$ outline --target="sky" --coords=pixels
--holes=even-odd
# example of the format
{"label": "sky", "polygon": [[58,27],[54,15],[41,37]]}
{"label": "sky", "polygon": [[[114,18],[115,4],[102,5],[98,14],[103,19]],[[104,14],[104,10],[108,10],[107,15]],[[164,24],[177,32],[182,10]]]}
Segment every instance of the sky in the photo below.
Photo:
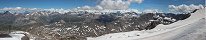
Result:
{"label": "sky", "polygon": [[[70,9],[80,7],[87,5],[88,6],[95,6],[100,4],[101,0],[0,0],[0,8],[11,7],[16,7],[31,8],[46,8],[44,9],[51,8],[57,8]],[[131,9],[145,10],[146,9],[157,9],[164,10],[162,11],[168,10],[168,5],[180,5],[184,4],[188,5],[192,4],[197,5],[202,4],[200,5],[205,5],[205,0],[143,0],[141,3],[133,2],[132,1],[128,7]],[[129,0],[125,0],[123,1],[127,1]]]}

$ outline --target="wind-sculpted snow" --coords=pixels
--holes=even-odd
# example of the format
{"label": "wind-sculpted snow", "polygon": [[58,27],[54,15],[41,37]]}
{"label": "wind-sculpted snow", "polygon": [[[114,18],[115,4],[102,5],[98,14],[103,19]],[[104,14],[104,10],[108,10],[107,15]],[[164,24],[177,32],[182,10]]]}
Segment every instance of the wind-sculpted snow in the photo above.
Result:
{"label": "wind-sculpted snow", "polygon": [[[111,33],[125,32],[137,30],[141,31],[142,30],[150,30],[154,28],[159,24],[162,24],[167,25],[175,22],[179,20],[183,20],[189,17],[191,15],[189,14],[181,14],[163,13],[154,13],[138,14],[134,12],[118,13],[120,12],[114,13],[104,14],[95,14],[86,12],[74,14],[68,12],[63,14],[56,12],[45,12],[39,11],[41,12],[29,12],[29,14],[11,14],[7,12],[5,13],[7,14],[2,14],[0,15],[1,19],[0,21],[7,23],[9,22],[9,24],[5,26],[10,26],[7,28],[0,26],[1,27],[5,28],[3,29],[17,30],[21,30],[29,32],[34,35],[37,36],[37,39],[42,40],[85,40],[87,36],[88,37],[96,37]],[[9,18],[4,20],[4,17],[8,17],[9,15]],[[13,21],[8,21],[11,20]],[[4,25],[6,24],[1,24]],[[134,16],[135,15],[137,16]],[[177,17],[178,16],[180,17]]]}

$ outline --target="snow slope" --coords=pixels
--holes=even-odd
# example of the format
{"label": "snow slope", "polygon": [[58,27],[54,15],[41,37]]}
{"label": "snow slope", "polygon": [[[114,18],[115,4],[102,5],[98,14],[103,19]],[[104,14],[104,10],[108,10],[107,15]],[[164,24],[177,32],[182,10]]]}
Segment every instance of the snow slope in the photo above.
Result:
{"label": "snow slope", "polygon": [[[22,40],[22,38],[27,35],[28,36],[29,35],[31,35],[27,32],[21,31],[14,31],[8,34],[12,37],[2,38],[0,38],[0,40]],[[36,40],[34,38],[30,38],[29,40]],[[26,34],[26,35],[25,35],[25,34]]]}
{"label": "snow slope", "polygon": [[0,38],[0,40],[22,40],[20,39],[26,35],[22,34],[16,34],[10,33],[12,34],[8,34],[12,37],[2,38]]}
{"label": "snow slope", "polygon": [[21,40],[21,38],[25,35],[21,34],[8,34],[13,37],[9,38],[11,37],[7,38],[0,38],[0,40]]}
{"label": "snow slope", "polygon": [[[206,14],[205,16],[205,9],[200,9],[202,10],[199,10],[196,12],[192,14],[191,15],[190,17],[184,20],[179,21],[171,24],[169,25],[163,25],[161,24],[156,27],[155,28],[151,30],[135,31],[128,32],[114,33],[108,34],[98,37],[89,37],[86,39],[91,40],[174,40],[178,39],[181,40],[188,39],[184,37],[181,36],[190,35],[187,33],[191,33],[201,32],[200,34],[203,34],[201,33],[205,31],[206,31],[205,28],[206,29],[204,23],[205,25],[205,19],[202,18],[205,18]],[[200,31],[196,30],[201,28],[202,28],[204,29],[203,30],[198,30]],[[190,36],[185,36],[188,37]],[[194,34],[190,34],[192,35]],[[194,35],[196,35],[195,33]],[[206,32],[205,33],[206,35]]]}

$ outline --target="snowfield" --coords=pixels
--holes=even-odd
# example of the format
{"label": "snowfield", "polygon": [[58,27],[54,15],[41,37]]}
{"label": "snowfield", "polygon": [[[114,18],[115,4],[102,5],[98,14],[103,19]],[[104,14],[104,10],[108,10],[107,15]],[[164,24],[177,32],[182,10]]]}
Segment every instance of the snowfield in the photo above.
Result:
{"label": "snowfield", "polygon": [[23,34],[8,34],[12,37],[4,38],[0,38],[0,40],[21,40],[22,37],[26,35]]}
{"label": "snowfield", "polygon": [[20,39],[26,35],[22,34],[21,35],[22,31],[15,31],[17,32],[12,32],[9,34],[11,37],[4,38],[0,38],[0,40],[22,40]]}
{"label": "snowfield", "polygon": [[[24,37],[28,37],[28,36],[31,36],[29,37],[29,40],[35,40],[35,38],[32,38],[32,35],[30,35],[28,32],[24,32],[24,31],[14,31],[14,32],[9,33],[9,34],[12,37],[0,38],[0,40],[28,40],[28,39],[26,39]],[[23,38],[23,39],[22,39]]]}
{"label": "snowfield", "polygon": [[201,9],[194,13],[192,13],[190,17],[184,20],[181,20],[171,24],[167,25],[165,25],[161,24],[157,26],[153,29],[149,30],[137,31],[124,32],[118,33],[112,33],[97,37],[87,37],[87,40],[206,40],[206,27],[205,22],[206,24],[205,19],[206,18],[205,15],[206,17],[205,13],[205,9]]}

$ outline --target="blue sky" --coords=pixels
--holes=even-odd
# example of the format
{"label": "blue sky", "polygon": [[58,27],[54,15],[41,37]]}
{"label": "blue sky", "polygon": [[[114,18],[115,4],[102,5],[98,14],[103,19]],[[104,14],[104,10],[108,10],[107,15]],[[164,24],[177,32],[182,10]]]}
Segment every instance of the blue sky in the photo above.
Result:
{"label": "blue sky", "polygon": [[[0,8],[9,7],[16,7],[31,8],[62,8],[66,9],[70,8],[69,9],[83,6],[87,5],[90,6],[94,6],[98,4],[98,0],[0,0]],[[205,0],[144,0],[143,2],[139,4],[134,2],[133,1],[129,7],[135,9],[141,10],[148,9],[157,9],[164,10],[168,10],[168,5],[179,5],[184,4],[188,5],[193,4],[198,5],[200,4],[205,5]]]}

